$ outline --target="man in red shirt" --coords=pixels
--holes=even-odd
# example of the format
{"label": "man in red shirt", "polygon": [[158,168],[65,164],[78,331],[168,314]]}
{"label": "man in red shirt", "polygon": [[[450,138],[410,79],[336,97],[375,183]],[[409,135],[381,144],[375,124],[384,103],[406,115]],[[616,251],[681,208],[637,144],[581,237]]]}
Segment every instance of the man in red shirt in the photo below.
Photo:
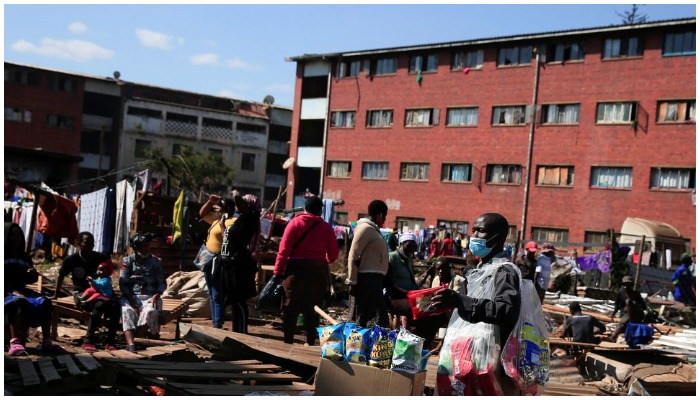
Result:
{"label": "man in red shirt", "polygon": [[317,196],[311,196],[306,199],[305,212],[294,217],[287,225],[280,243],[275,265],[273,279],[283,280],[282,284],[286,293],[283,318],[284,342],[291,344],[295,333],[297,317],[301,312],[304,316],[304,324],[308,345],[314,345],[316,338],[316,328],[319,324],[319,316],[314,310],[315,305],[321,305],[330,288],[330,279],[329,264],[335,261],[339,252],[336,238],[333,228],[321,218],[323,203]]}
{"label": "man in red shirt", "polygon": [[451,233],[446,231],[445,236],[445,237],[443,241],[442,246],[440,253],[440,256],[452,256],[453,254],[454,246],[454,242],[452,238],[451,237]]}

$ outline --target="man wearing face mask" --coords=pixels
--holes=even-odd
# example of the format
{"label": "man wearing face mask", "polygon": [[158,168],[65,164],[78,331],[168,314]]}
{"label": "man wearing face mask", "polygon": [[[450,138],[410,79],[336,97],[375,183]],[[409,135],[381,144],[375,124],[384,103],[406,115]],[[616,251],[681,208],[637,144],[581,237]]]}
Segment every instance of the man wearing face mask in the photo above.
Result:
{"label": "man wearing face mask", "polygon": [[[496,325],[498,329],[497,342],[502,349],[517,321],[520,313],[520,279],[513,264],[509,263],[503,248],[508,232],[508,221],[502,215],[495,213],[485,213],[476,219],[473,226],[469,246],[471,253],[481,259],[477,269],[481,269],[490,265],[496,266],[503,265],[497,268],[493,279],[494,289],[492,298],[480,298],[470,297],[469,293],[462,295],[451,289],[444,289],[440,291],[433,297],[431,306],[436,308],[447,307],[455,307],[459,318],[472,323],[482,322]],[[499,368],[500,385],[505,395],[516,395],[521,393],[515,383]],[[470,274],[466,276],[468,283]]]}
{"label": "man wearing face mask", "polygon": [[418,289],[413,269],[413,256],[417,248],[416,238],[413,233],[402,233],[399,238],[399,245],[397,250],[389,253],[389,266],[386,285],[389,293],[391,309],[398,315],[406,317],[411,316],[411,311],[407,296],[408,291]]}

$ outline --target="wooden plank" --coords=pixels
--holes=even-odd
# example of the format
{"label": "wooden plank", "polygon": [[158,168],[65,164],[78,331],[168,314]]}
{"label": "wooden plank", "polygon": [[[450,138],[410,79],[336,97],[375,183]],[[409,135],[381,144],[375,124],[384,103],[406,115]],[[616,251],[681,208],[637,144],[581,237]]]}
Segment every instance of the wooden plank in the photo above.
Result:
{"label": "wooden plank", "polygon": [[267,388],[268,390],[285,391],[308,390],[314,390],[315,386],[304,383],[298,382],[291,382],[291,384],[285,385],[244,385],[233,383],[228,383],[224,382],[215,384],[209,383],[205,384],[199,383],[173,382],[168,382],[169,386],[185,389],[210,389],[221,390],[241,388],[255,388],[256,390],[260,390],[260,388]]}
{"label": "wooden plank", "polygon": [[31,359],[22,358],[17,360],[19,369],[22,376],[23,385],[26,386],[38,385],[41,381],[34,367],[33,363]]}
{"label": "wooden plank", "polygon": [[206,363],[168,363],[166,364],[145,364],[138,367],[140,369],[162,371],[191,371],[232,372],[255,371],[283,371],[283,368],[273,364],[262,364],[240,365],[221,365]]}
{"label": "wooden plank", "polygon": [[58,357],[57,355],[57,360],[60,365],[64,365],[68,370],[69,374],[74,375],[80,375],[83,373],[82,372],[77,366],[70,355],[59,355]]}
{"label": "wooden plank", "polygon": [[[244,396],[253,393],[263,394],[263,392],[281,392],[283,391],[269,389],[259,388],[256,386],[250,386],[246,387],[225,389],[181,389],[189,395],[197,395],[202,396],[206,395],[217,396]],[[295,390],[284,391],[283,393],[288,396],[299,395],[305,390]]]}
{"label": "wooden plank", "polygon": [[109,351],[109,353],[118,358],[131,359],[145,358],[143,357],[145,356],[141,356],[135,353],[122,349],[119,350]]}
{"label": "wooden plank", "polygon": [[[153,365],[160,366],[167,365],[182,364],[164,361],[159,361],[143,359],[113,359],[107,361],[113,362],[127,366],[146,366]],[[202,365],[207,364],[211,364],[229,366],[238,366],[249,365],[262,364],[262,362],[257,360],[238,360],[236,361],[209,361],[202,363],[197,363]]]}
{"label": "wooden plank", "polygon": [[61,377],[56,370],[53,364],[51,357],[41,357],[37,362],[42,375],[45,381],[49,382],[57,380],[61,380]]}
{"label": "wooden plank", "polygon": [[97,369],[100,365],[100,363],[94,358],[89,354],[75,354],[75,357],[88,371],[92,371]]}
{"label": "wooden plank", "polygon": [[252,380],[261,381],[298,381],[302,379],[296,375],[281,373],[229,373],[207,372],[179,371],[153,370],[137,368],[130,371],[132,371],[147,377],[159,377],[172,379],[177,378],[202,379],[211,380],[241,380],[248,381]]}

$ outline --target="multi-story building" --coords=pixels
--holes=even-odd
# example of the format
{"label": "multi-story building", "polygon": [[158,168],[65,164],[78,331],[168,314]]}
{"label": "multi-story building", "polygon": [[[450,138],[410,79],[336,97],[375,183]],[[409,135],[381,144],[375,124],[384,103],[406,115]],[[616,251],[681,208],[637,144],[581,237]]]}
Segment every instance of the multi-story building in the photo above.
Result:
{"label": "multi-story building", "polygon": [[[271,101],[258,103],[152,86],[125,81],[115,77],[100,77],[13,63],[5,62],[5,175],[27,183],[44,182],[61,192],[82,193],[103,187],[148,168],[144,151],[149,148],[161,147],[164,156],[168,158],[178,155],[186,146],[207,154],[220,154],[223,162],[234,168],[234,180],[223,185],[262,196],[265,206],[275,199],[280,186],[286,185],[286,172],[281,166],[288,157],[291,122],[291,109],[272,105]],[[154,171],[151,176],[154,181],[162,181],[167,191],[167,176],[165,172]]]}
{"label": "multi-story building", "polygon": [[290,153],[298,162],[288,173],[294,195],[287,198],[287,206],[298,205],[299,197],[307,188],[328,198],[344,199],[346,217],[352,221],[365,214],[367,204],[374,198],[385,200],[390,209],[387,226],[399,228],[450,226],[469,234],[469,224],[482,212],[500,212],[511,224],[510,240],[520,238],[564,244],[605,242],[607,229],[619,231],[626,217],[639,217],[672,225],[694,247],[696,235],[695,212],[696,109],[695,18],[633,24],[338,53],[301,55],[286,59],[297,63],[296,84]]}

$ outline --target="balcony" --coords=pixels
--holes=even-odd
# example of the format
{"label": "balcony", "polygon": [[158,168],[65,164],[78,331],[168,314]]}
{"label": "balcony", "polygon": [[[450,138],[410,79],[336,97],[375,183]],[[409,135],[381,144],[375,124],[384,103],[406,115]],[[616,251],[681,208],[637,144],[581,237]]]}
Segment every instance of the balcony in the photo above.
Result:
{"label": "balcony", "polygon": [[213,126],[202,126],[202,140],[210,140],[218,142],[225,142],[229,143],[233,140],[234,136],[233,130],[230,128],[219,127]]}
{"label": "balcony", "polygon": [[169,135],[173,135],[183,137],[196,138],[197,134],[197,124],[188,122],[173,120],[165,120],[165,133]]}

